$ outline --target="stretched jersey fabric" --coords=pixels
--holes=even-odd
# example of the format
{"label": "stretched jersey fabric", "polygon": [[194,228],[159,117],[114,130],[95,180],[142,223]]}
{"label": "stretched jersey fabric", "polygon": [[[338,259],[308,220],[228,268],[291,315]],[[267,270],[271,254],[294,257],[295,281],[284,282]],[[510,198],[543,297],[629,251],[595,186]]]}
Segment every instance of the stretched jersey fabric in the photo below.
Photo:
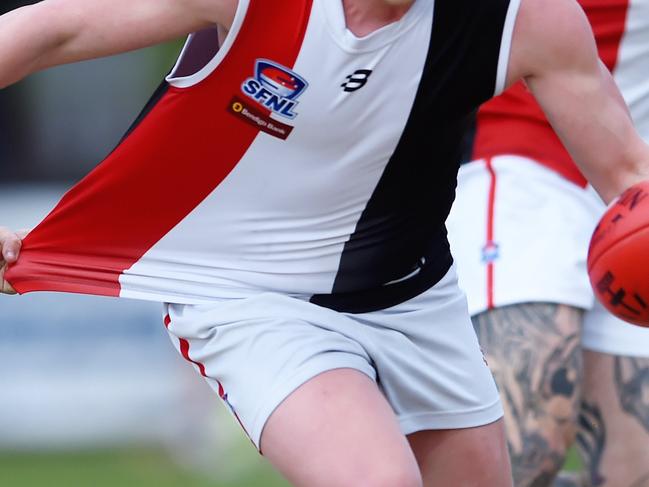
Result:
{"label": "stretched jersey fabric", "polygon": [[[518,83],[500,96],[483,105],[479,111],[470,160],[478,160],[505,154],[526,156],[555,171],[576,184],[585,187],[587,182],[556,135],[539,106],[522,83]],[[613,75],[631,111],[636,127],[645,140],[649,141],[649,0],[579,0],[589,19],[595,35],[600,56]]]}
{"label": "stretched jersey fabric", "polygon": [[215,28],[190,36],[177,64],[124,139],[108,158],[67,194],[47,218],[26,238],[19,262],[5,276],[18,292],[49,290],[119,296],[180,303],[197,303],[267,291],[292,294],[335,309],[358,312],[389,307],[411,298],[438,282],[452,265],[444,223],[453,199],[463,134],[476,107],[504,88],[512,33],[520,0],[417,0],[401,20],[360,39],[347,30],[341,0],[283,0],[280,4],[263,0],[240,0],[233,26],[220,50]]}

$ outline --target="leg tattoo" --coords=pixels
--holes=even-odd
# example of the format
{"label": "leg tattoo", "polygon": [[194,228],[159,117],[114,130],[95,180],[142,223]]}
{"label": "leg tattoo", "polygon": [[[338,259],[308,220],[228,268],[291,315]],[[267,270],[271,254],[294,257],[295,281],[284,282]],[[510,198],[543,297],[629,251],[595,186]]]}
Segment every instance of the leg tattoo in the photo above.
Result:
{"label": "leg tattoo", "polygon": [[524,304],[496,309],[474,317],[475,329],[498,384],[506,413],[507,434],[515,483],[517,487],[544,487],[552,485],[555,477],[563,464],[567,445],[572,439],[577,412],[582,364],[579,345],[581,316],[581,311],[564,306],[552,304]]}
{"label": "leg tattoo", "polygon": [[626,357],[616,356],[614,362],[614,379],[622,409],[627,413],[635,417],[645,431],[649,433],[649,359],[639,359],[631,357]]}
{"label": "leg tattoo", "polygon": [[589,487],[649,487],[649,358],[627,357],[588,350],[584,350],[585,373],[582,409],[579,422],[578,445],[584,464]]}
{"label": "leg tattoo", "polygon": [[578,473],[566,472],[561,472],[558,476],[553,484],[552,483],[553,487],[587,487],[582,476]]}
{"label": "leg tattoo", "polygon": [[[649,434],[649,359],[643,358],[616,356],[614,360],[613,378],[618,395],[620,406],[624,412],[634,418],[642,427],[645,434]],[[630,487],[649,487],[649,470],[644,470]]]}
{"label": "leg tattoo", "polygon": [[589,480],[589,486],[595,487],[603,485],[606,479],[601,474],[601,463],[606,443],[606,432],[605,425],[602,413],[596,405],[588,403],[584,401],[581,406],[581,411],[579,417],[579,422],[580,428],[577,437],[577,444],[580,450],[581,455],[585,462]]}

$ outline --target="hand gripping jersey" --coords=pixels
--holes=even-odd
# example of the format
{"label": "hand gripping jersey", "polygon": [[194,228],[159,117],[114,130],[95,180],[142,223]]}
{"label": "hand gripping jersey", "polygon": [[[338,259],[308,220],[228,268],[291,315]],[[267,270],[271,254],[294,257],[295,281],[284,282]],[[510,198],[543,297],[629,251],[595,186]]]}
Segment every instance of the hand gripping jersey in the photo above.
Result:
{"label": "hand gripping jersey", "polygon": [[[586,186],[587,182],[554,132],[537,103],[521,82],[486,104],[479,111],[471,160],[478,160],[505,154],[525,156],[546,166],[578,185]],[[629,107],[637,129],[645,140],[649,141],[649,0],[579,0],[589,19],[595,35],[601,59],[611,71]]]}
{"label": "hand gripping jersey", "polygon": [[444,222],[453,199],[462,138],[472,111],[504,87],[511,40],[519,0],[417,0],[401,20],[360,39],[347,30],[340,0],[240,0],[233,26],[220,50],[215,29],[191,35],[175,68],[124,139],[109,157],[66,195],[46,219],[26,238],[19,262],[5,276],[18,292],[49,290],[128,297],[180,303],[197,303],[267,291],[296,295],[331,308],[358,313],[391,306],[415,296],[441,279],[452,264]]}

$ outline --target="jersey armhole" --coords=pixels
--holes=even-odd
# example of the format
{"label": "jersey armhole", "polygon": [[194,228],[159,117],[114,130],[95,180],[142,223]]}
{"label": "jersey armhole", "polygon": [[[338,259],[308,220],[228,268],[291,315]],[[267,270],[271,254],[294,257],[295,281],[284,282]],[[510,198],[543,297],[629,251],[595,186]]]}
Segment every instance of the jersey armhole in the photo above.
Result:
{"label": "jersey armhole", "polygon": [[510,0],[506,16],[499,53],[495,91],[494,96],[497,96],[504,91],[506,84],[510,58],[512,41],[515,26],[518,12],[520,7],[521,0]]}
{"label": "jersey armhole", "polygon": [[210,31],[213,35],[216,27],[208,30],[190,34],[187,39],[184,45],[177,61],[170,73],[165,79],[172,86],[176,88],[189,88],[199,83],[209,77],[211,73],[215,70],[227,55],[240,31],[249,8],[250,0],[238,0],[238,3],[233,23],[222,46],[219,48],[218,44],[214,46],[215,52],[207,62],[201,63],[201,67],[197,69],[193,69],[194,73],[185,75],[183,72],[187,69],[187,65],[192,65],[192,61],[190,58],[191,52],[195,42],[200,40],[201,36],[209,35]]}

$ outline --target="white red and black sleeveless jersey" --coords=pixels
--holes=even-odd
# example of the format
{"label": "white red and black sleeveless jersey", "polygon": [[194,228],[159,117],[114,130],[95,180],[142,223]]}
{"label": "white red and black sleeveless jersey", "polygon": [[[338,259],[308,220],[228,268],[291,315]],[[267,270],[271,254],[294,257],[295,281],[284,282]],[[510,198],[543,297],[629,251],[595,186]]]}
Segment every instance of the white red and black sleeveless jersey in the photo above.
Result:
{"label": "white red and black sleeveless jersey", "polygon": [[341,0],[240,0],[233,26],[220,51],[215,29],[191,35],[174,70],[114,152],[63,198],[58,207],[26,238],[19,263],[8,270],[7,279],[18,291],[51,290],[119,296],[182,303],[196,303],[269,291],[301,296],[323,306],[353,312],[384,308],[413,297],[439,281],[452,264],[444,223],[453,199],[456,175],[462,152],[463,135],[477,107],[504,87],[512,33],[520,0],[417,0],[402,19],[360,39],[346,29]]}
{"label": "white red and black sleeveless jersey", "polygon": [[[528,157],[556,171],[577,185],[585,186],[587,182],[554,132],[539,106],[522,83],[518,83],[498,97],[485,104],[479,111],[470,160],[482,159],[504,154],[513,154]],[[601,59],[611,71],[629,107],[637,129],[645,140],[649,141],[649,0],[579,0],[589,19],[595,35]]]}

